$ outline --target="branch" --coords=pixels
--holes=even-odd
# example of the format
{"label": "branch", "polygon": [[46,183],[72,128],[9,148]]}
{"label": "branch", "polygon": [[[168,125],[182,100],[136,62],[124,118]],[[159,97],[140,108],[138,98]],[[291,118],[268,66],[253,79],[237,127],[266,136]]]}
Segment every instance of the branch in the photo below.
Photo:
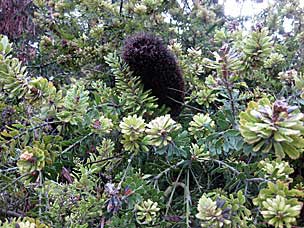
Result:
{"label": "branch", "polygon": [[117,158],[121,158],[121,154],[122,155],[125,153],[121,153],[119,154],[114,156],[99,160],[91,162],[86,163],[85,165],[89,165],[102,162],[110,160]]}
{"label": "branch", "polygon": [[51,122],[46,122],[41,124],[28,129],[19,129],[24,131],[16,135],[12,138],[10,140],[6,141],[6,144],[8,144],[13,140],[15,140],[19,138],[28,132],[32,131],[41,127],[48,126],[46,125],[57,123],[61,123],[61,121],[55,121]]}
{"label": "branch", "polygon": [[211,161],[218,163],[218,164],[226,167],[232,171],[236,174],[238,175],[241,173],[233,167],[222,161],[216,159],[208,158],[203,158],[200,160]]}
{"label": "branch", "polygon": [[83,137],[71,145],[67,148],[61,152],[61,156],[62,155],[66,153],[70,150],[74,148],[76,145],[80,143],[87,138],[94,134],[93,132],[92,132],[88,134]]}
{"label": "branch", "polygon": [[0,209],[0,213],[6,215],[14,217],[23,217],[25,216],[21,214],[13,211],[2,209]]}
{"label": "branch", "polygon": [[184,106],[189,108],[200,112],[205,112],[203,110],[187,104],[183,102],[181,102],[177,100],[175,100],[175,99],[168,96],[166,97],[173,101],[177,103],[182,104]]}
{"label": "branch", "polygon": [[[222,161],[216,159],[208,158],[203,158],[200,160],[211,161],[218,163],[218,164],[226,167],[235,173],[235,174],[239,175],[242,173],[233,167]],[[246,179],[243,181],[248,182],[269,182],[271,181],[263,178],[249,178],[251,179]]]}
{"label": "branch", "polygon": [[120,7],[119,14],[121,15],[122,14],[123,4],[123,0],[121,0],[120,3]]}
{"label": "branch", "polygon": [[118,185],[117,189],[120,190],[121,188],[121,186],[126,177],[128,171],[130,167],[132,161],[134,157],[134,152],[128,160],[128,164],[125,170],[122,178]]}
{"label": "branch", "polygon": [[24,174],[20,176],[10,183],[3,187],[0,191],[1,192],[2,192],[9,187],[15,183],[19,180],[23,178],[24,177],[31,175],[31,173],[24,173]]}
{"label": "branch", "polygon": [[43,68],[53,64],[56,64],[57,63],[57,59],[56,61],[49,62],[44,64],[34,65],[30,65],[26,67],[28,68]]}
{"label": "branch", "polygon": [[0,168],[0,173],[3,173],[1,172],[5,173],[18,170],[18,167],[12,167],[10,168],[1,170]]}
{"label": "branch", "polygon": [[248,179],[245,179],[246,182],[271,182],[271,181],[264,178],[252,178]]}
{"label": "branch", "polygon": [[156,176],[152,179],[155,180],[161,179],[160,178],[160,177],[168,172],[172,169],[174,169],[181,165],[186,163],[188,161],[186,160],[181,160],[180,162],[176,163],[176,164],[169,167],[161,172]]}

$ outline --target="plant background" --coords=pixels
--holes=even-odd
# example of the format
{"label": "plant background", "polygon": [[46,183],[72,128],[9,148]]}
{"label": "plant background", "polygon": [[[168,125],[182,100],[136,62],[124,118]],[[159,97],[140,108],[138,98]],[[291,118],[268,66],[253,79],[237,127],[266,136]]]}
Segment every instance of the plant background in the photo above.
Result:
{"label": "plant background", "polygon": [[[278,0],[251,17],[244,15],[233,17],[223,10],[228,1],[220,4],[215,0],[172,1],[162,0],[111,0],[18,0],[1,0],[0,5],[0,84],[0,217],[3,227],[61,227],[304,227],[303,197],[304,100],[304,8],[300,0]],[[128,36],[142,31],[152,33],[162,38],[163,42],[174,54],[182,70],[185,83],[186,97],[179,118],[172,119],[166,107],[158,107],[157,99],[144,89],[139,75],[134,75],[121,57],[123,42]]]}

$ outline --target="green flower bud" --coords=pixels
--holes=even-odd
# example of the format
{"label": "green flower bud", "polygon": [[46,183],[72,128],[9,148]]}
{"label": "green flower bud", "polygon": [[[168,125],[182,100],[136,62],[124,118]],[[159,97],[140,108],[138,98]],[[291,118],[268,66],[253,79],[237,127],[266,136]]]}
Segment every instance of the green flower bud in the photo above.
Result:
{"label": "green flower bud", "polygon": [[192,144],[190,150],[191,155],[192,153],[192,159],[195,159],[206,158],[210,157],[210,155],[208,151],[206,151],[205,145],[202,145],[200,146],[196,144]]}

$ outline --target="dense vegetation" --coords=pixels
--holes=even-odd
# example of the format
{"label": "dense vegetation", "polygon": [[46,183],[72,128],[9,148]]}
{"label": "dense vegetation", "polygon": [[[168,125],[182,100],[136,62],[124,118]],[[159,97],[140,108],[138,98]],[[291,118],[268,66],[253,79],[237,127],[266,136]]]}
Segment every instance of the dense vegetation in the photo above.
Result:
{"label": "dense vegetation", "polygon": [[[243,26],[248,18],[232,18],[224,14],[223,6],[212,0],[197,1],[153,0],[112,1],[108,0],[1,0],[0,6],[0,169],[0,227],[113,227],[117,228],[148,227],[277,227],[304,227],[304,177],[304,10],[299,0],[279,0],[252,19],[255,25],[249,30]],[[151,35],[161,38],[164,46],[157,46],[153,55],[142,61],[126,58],[140,49],[124,40],[139,32],[149,40]],[[285,30],[286,20],[291,22],[291,32]],[[167,80],[159,81],[168,85],[157,84],[159,75]],[[159,87],[160,91],[147,90]]]}

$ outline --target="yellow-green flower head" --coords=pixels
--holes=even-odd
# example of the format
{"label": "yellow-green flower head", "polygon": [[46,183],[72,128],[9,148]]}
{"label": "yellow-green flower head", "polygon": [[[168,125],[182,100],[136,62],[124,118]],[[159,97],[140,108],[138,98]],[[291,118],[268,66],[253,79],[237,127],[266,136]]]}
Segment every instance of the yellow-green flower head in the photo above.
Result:
{"label": "yellow-green flower head", "polygon": [[214,121],[210,118],[208,113],[206,114],[199,113],[194,116],[192,121],[189,123],[190,127],[188,129],[191,135],[194,135],[195,139],[199,139],[200,137],[204,137],[208,135],[208,133],[210,133],[215,126]]}
{"label": "yellow-green flower head", "polygon": [[255,68],[264,65],[266,58],[268,58],[271,53],[271,49],[272,45],[271,36],[268,36],[268,32],[266,28],[263,28],[258,24],[254,30],[247,37],[243,42],[243,46],[242,48],[244,53],[246,57],[246,65],[251,66],[249,67]]}
{"label": "yellow-green flower head", "polygon": [[267,68],[272,68],[282,64],[285,62],[284,56],[282,54],[276,53],[272,53],[266,61],[264,62],[264,66]]}
{"label": "yellow-green flower head", "polygon": [[154,202],[149,199],[147,201],[143,201],[140,205],[136,205],[135,207],[137,211],[136,216],[137,214],[137,219],[140,223],[145,224],[153,223],[155,220],[157,216],[157,213],[160,209],[157,202]]}
{"label": "yellow-green flower head", "polygon": [[291,228],[294,223],[296,222],[296,219],[300,214],[301,209],[303,204],[293,205],[288,204],[287,199],[281,196],[282,195],[277,195],[275,198],[271,199],[267,199],[262,203],[264,208],[262,209],[261,213],[270,225],[272,225],[276,228],[285,228],[283,227]]}
{"label": "yellow-green flower head", "polygon": [[130,140],[135,140],[142,136],[144,134],[145,130],[145,122],[143,118],[141,117],[137,117],[136,113],[135,115],[126,117],[124,117],[122,122],[121,122],[119,126],[123,135],[128,135],[130,138]]}
{"label": "yellow-green flower head", "polygon": [[200,49],[196,48],[189,48],[187,49],[188,55],[189,57],[194,58],[201,58],[202,54],[202,51]]}
{"label": "yellow-green flower head", "polygon": [[221,209],[217,209],[217,206],[215,200],[214,202],[211,198],[207,198],[204,194],[200,199],[197,208],[198,210],[198,214],[196,214],[196,217],[199,219],[203,220],[208,219],[206,220],[210,219],[215,216],[219,216],[221,213]]}
{"label": "yellow-green flower head", "polygon": [[103,116],[102,115],[99,119],[95,120],[92,121],[91,127],[95,133],[102,134],[109,134],[113,128],[113,125],[112,120]]}
{"label": "yellow-green flower head", "polygon": [[289,163],[284,161],[270,161],[267,159],[268,160],[263,160],[259,162],[259,168],[265,173],[264,177],[269,179],[270,178],[274,180],[279,180],[277,179],[284,180],[288,180],[289,178],[289,174],[293,173],[294,171],[294,169],[290,167]]}
{"label": "yellow-green flower head", "polygon": [[192,156],[192,160],[193,159],[208,158],[210,155],[208,151],[206,151],[205,145],[202,145],[200,146],[197,144],[192,143],[191,145],[190,152]]}
{"label": "yellow-green flower head", "polygon": [[126,117],[124,117],[122,122],[121,122],[119,126],[123,135],[123,138],[122,143],[125,149],[125,150],[135,152],[140,150],[141,147],[145,152],[147,149],[143,144],[142,140],[144,136],[145,130],[146,125],[144,119],[141,117],[137,117],[136,113],[135,115]]}
{"label": "yellow-green flower head", "polygon": [[199,212],[195,215],[198,219],[202,220],[201,225],[201,227],[223,227],[225,223],[226,224],[230,224],[231,222],[232,221],[228,220],[229,216],[227,216],[228,214],[223,211],[219,206],[219,202],[215,201],[214,201],[210,198],[208,198],[204,193],[200,199],[197,207],[198,211]]}
{"label": "yellow-green flower head", "polygon": [[294,73],[293,77],[295,85],[294,84],[295,89],[299,90],[303,92],[304,90],[304,73],[298,73],[300,74]]}
{"label": "yellow-green flower head", "polygon": [[18,162],[17,163],[18,166],[21,173],[25,173],[29,172],[38,171],[42,170],[45,166],[45,151],[42,149],[38,147],[32,147],[28,146],[24,148]]}
{"label": "yellow-green flower head", "polygon": [[8,220],[5,221],[7,222],[1,223],[0,221],[0,226],[3,228],[39,228],[46,228],[50,227],[42,223],[37,219],[32,218],[28,217],[23,217],[25,218],[20,218],[16,219],[16,218]]}
{"label": "yellow-green flower head", "polygon": [[141,4],[136,4],[134,8],[134,12],[137,14],[143,14],[147,12],[147,7],[145,5]]}
{"label": "yellow-green flower head", "polygon": [[181,127],[181,125],[175,122],[170,116],[171,115],[164,115],[166,116],[161,116],[156,118],[150,122],[147,126],[148,129],[146,130],[147,136],[148,142],[149,140],[149,145],[152,145],[157,147],[164,146],[168,145],[172,140],[172,133],[179,130]]}
{"label": "yellow-green flower head", "polygon": [[214,41],[218,43],[221,43],[227,39],[227,35],[224,28],[220,29],[221,30],[217,29],[215,32],[214,38]]}
{"label": "yellow-green flower head", "polygon": [[199,105],[203,105],[207,107],[207,108],[216,100],[217,94],[215,93],[213,93],[213,89],[212,89],[207,86],[202,86],[201,88],[196,90],[192,91],[191,98],[195,99],[195,100]]}
{"label": "yellow-green flower head", "polygon": [[25,222],[18,222],[16,225],[16,227],[25,228],[36,228],[36,224],[34,223],[32,223],[28,221],[23,221]]}
{"label": "yellow-green flower head", "polygon": [[240,132],[246,142],[253,145],[253,151],[257,152],[260,151],[267,153],[273,150],[278,158],[284,158],[286,153],[291,159],[297,159],[304,150],[304,114],[300,112],[297,107],[289,106],[283,101],[277,101],[272,104],[270,102],[266,97],[257,102],[251,101],[245,111],[240,113]]}
{"label": "yellow-green flower head", "polygon": [[[176,41],[178,40],[174,39],[172,40],[170,40],[170,44],[168,45],[168,49],[174,53],[174,54],[178,56],[182,54],[182,44]],[[173,28],[170,30],[174,30],[176,28]]]}
{"label": "yellow-green flower head", "polygon": [[148,7],[151,9],[154,9],[158,7],[162,4],[163,0],[143,0],[143,3]]}

